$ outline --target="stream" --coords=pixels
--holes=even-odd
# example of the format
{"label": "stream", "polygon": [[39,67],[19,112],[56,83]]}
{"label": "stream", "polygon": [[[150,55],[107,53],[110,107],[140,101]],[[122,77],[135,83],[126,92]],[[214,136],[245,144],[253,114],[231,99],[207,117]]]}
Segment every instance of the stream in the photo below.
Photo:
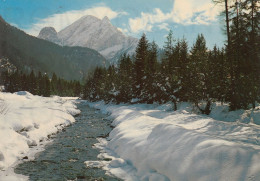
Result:
{"label": "stream", "polygon": [[105,171],[100,168],[86,168],[84,162],[90,160],[99,160],[97,157],[99,150],[92,147],[97,142],[97,138],[101,137],[106,138],[112,129],[111,124],[111,120],[106,119],[107,115],[101,114],[98,110],[88,107],[83,101],[76,105],[81,110],[81,114],[75,117],[76,121],[75,123],[65,128],[57,134],[51,136],[52,142],[46,145],[44,151],[36,154],[35,159],[30,161],[25,161],[17,166],[15,169],[16,173],[28,176],[31,181],[42,180],[55,180],[59,181],[76,180],[85,180],[89,181],[100,180],[118,181],[120,179],[105,175]]}

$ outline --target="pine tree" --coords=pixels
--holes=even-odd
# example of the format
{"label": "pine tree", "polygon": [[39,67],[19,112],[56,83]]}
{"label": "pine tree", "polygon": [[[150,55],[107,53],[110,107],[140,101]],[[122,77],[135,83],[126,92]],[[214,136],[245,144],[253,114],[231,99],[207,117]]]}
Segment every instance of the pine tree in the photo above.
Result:
{"label": "pine tree", "polygon": [[164,54],[163,63],[166,69],[166,71],[168,74],[171,73],[174,68],[175,64],[174,66],[174,45],[175,39],[173,38],[173,34],[172,30],[170,30],[168,35],[166,39],[168,40],[165,42],[164,49]]}
{"label": "pine tree", "polygon": [[100,100],[101,96],[104,95],[105,81],[104,77],[106,76],[106,70],[102,68],[98,67],[97,67],[94,72],[93,76],[88,80],[85,86],[84,94],[84,98],[85,97],[91,101],[95,101]]}
{"label": "pine tree", "polygon": [[37,94],[37,81],[33,70],[32,70],[28,78],[28,91],[33,94],[35,94],[33,95]]}
{"label": "pine tree", "polygon": [[18,90],[18,84],[17,86],[18,78],[18,72],[16,71],[12,74],[10,74],[9,80],[9,84],[8,91],[14,93],[12,92],[17,92]]}
{"label": "pine tree", "polygon": [[104,90],[103,90],[100,98],[104,100],[105,100],[105,102],[113,101],[115,100],[118,93],[117,87],[118,85],[116,73],[116,69],[114,65],[110,65],[107,70],[107,71],[104,72],[105,74],[103,78],[104,80]]}
{"label": "pine tree", "polygon": [[8,91],[9,84],[10,82],[9,78],[9,74],[8,71],[3,71],[5,72],[2,72],[1,76],[2,82],[5,88],[5,91]]}
{"label": "pine tree", "polygon": [[131,60],[129,55],[123,54],[120,59],[119,63],[118,78],[118,94],[116,97],[116,102],[118,103],[123,102],[125,103],[130,102],[133,97],[133,87],[134,83],[133,78],[133,64]]}
{"label": "pine tree", "polygon": [[[256,19],[257,19],[255,5],[256,4],[254,0],[251,1],[247,0],[240,1],[236,0],[236,1],[231,7],[231,16],[232,14],[230,30],[231,46],[231,55],[229,58],[233,63],[233,72],[230,73],[234,75],[232,81],[232,87],[230,95],[230,106],[231,110],[239,109],[243,108],[245,109],[249,107],[250,103],[254,105],[257,99],[259,90],[258,86],[260,82],[258,76],[259,78],[258,70],[259,72],[259,54],[256,47],[254,42],[257,38],[255,31],[256,29],[254,28]],[[247,82],[252,82],[252,80],[256,84],[250,84]]]}
{"label": "pine tree", "polygon": [[[210,113],[211,99],[209,96],[210,87],[209,82],[209,72],[208,55],[207,51],[206,42],[204,37],[201,33],[201,35],[198,35],[196,42],[193,46],[191,52],[191,54],[189,66],[189,70],[191,74],[190,86],[189,91],[189,100],[193,102],[199,109],[202,113],[208,114]],[[204,102],[206,102],[206,105],[203,109],[201,105],[199,104]]]}
{"label": "pine tree", "polygon": [[245,48],[246,52],[245,56],[247,63],[248,64],[249,64],[247,76],[248,78],[247,86],[249,89],[249,94],[248,96],[250,101],[248,102],[252,103],[253,107],[255,107],[255,101],[259,100],[260,92],[260,42],[260,26],[259,28],[260,20],[260,10],[259,1],[255,0],[244,0],[241,4],[241,9],[243,9],[244,10],[240,13],[243,19],[246,23],[244,23],[246,28],[246,35],[247,39]]}
{"label": "pine tree", "polygon": [[79,81],[74,81],[73,84],[73,96],[75,96],[79,97],[81,93],[81,86]]}
{"label": "pine tree", "polygon": [[154,41],[150,44],[148,51],[148,53],[147,60],[145,66],[145,76],[144,89],[143,98],[144,102],[146,102],[150,104],[154,102],[155,92],[155,77],[157,73],[157,55],[158,47]]}
{"label": "pine tree", "polygon": [[139,98],[139,100],[142,96],[144,88],[145,74],[145,65],[147,60],[148,52],[148,41],[145,34],[143,34],[137,45],[135,58],[134,67],[135,72],[134,73],[134,79],[135,81],[133,89],[134,91],[134,97]]}
{"label": "pine tree", "polygon": [[58,89],[57,91],[58,88],[57,87],[58,81],[57,76],[54,72],[51,79],[51,93],[55,95],[58,94]]}
{"label": "pine tree", "polygon": [[215,45],[213,49],[214,50],[209,51],[208,60],[209,67],[208,74],[208,80],[209,80],[208,84],[208,88],[209,96],[216,101],[218,101],[225,102],[228,93],[228,89],[230,86],[228,79],[228,75],[227,62],[224,55],[224,50],[220,51]]}
{"label": "pine tree", "polygon": [[43,77],[43,79],[45,83],[44,92],[43,91],[43,96],[48,97],[50,96],[51,90],[50,80],[47,74],[46,73]]}
{"label": "pine tree", "polygon": [[180,86],[181,88],[179,93],[179,97],[182,101],[186,101],[188,100],[188,96],[189,84],[189,80],[191,79],[188,65],[189,65],[188,45],[187,41],[183,38],[180,42],[180,50],[179,55],[180,67],[179,72],[180,82]]}
{"label": "pine tree", "polygon": [[40,71],[39,70],[37,79],[38,85],[37,83],[38,89],[37,94],[41,96],[44,94],[45,84],[45,82],[42,75]]}

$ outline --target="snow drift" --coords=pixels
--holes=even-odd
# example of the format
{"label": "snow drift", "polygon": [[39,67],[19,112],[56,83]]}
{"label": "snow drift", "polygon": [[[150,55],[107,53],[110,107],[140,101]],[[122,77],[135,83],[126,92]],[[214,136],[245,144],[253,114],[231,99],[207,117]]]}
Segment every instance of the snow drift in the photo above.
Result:
{"label": "snow drift", "polygon": [[[190,113],[191,107],[187,104],[179,105],[180,110],[173,112],[170,104],[160,106],[152,105],[105,105],[101,102],[97,103],[88,103],[92,106],[100,109],[105,113],[111,113],[111,117],[115,119],[113,123],[115,127],[109,137],[109,141],[101,140],[95,147],[101,148],[103,153],[98,157],[106,157],[113,160],[105,163],[103,161],[98,165],[109,172],[108,173],[113,174],[126,180],[150,180],[199,181],[212,181],[227,180],[231,181],[260,180],[260,129],[258,125],[252,124],[245,124],[244,120],[257,118],[259,114],[259,109],[251,110],[251,115],[243,116],[246,111],[228,112],[222,107],[221,112],[219,106],[215,107],[211,116],[217,118],[225,118],[227,122],[216,120],[205,116]],[[87,166],[94,164],[88,161]],[[250,120],[253,122],[258,120]]]}
{"label": "snow drift", "polygon": [[66,98],[57,97],[46,98],[38,96],[35,96],[27,92],[20,92],[13,94],[0,92],[0,170],[5,170],[17,161],[27,155],[31,146],[37,146],[41,142],[46,139],[48,135],[55,133],[59,130],[75,121],[72,115],[81,113],[76,108],[74,100]]}

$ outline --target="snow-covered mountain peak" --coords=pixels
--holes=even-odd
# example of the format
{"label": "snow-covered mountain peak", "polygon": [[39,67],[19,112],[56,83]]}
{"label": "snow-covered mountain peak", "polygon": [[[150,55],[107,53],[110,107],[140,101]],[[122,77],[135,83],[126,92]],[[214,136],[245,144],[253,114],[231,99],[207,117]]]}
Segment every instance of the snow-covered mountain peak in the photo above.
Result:
{"label": "snow-covered mountain peak", "polygon": [[87,21],[87,23],[100,21],[101,20],[96,17],[91,15],[87,15],[80,18],[80,19],[73,23],[73,24],[77,22],[78,23],[86,23]]}
{"label": "snow-covered mountain peak", "polygon": [[82,17],[78,20],[87,20],[87,19],[100,20],[96,17],[91,15],[86,15]]}
{"label": "snow-covered mountain peak", "polygon": [[102,23],[107,23],[111,24],[111,23],[108,17],[106,16],[102,19]]}
{"label": "snow-covered mountain peak", "polygon": [[[62,45],[71,46],[76,46],[87,47],[99,51],[105,58],[109,60],[116,61],[121,54],[126,53],[132,54],[138,42],[136,38],[126,36],[114,26],[112,24],[106,15],[102,20],[96,17],[89,15],[82,17],[78,20],[73,23],[62,30],[57,34],[59,41],[62,42]],[[45,39],[57,43],[50,39],[45,36],[40,36],[39,38]]]}

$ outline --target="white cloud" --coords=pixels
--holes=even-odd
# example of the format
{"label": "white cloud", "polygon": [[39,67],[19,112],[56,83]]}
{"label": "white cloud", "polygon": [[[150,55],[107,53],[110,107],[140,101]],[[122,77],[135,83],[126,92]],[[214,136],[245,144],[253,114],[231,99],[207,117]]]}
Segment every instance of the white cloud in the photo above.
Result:
{"label": "white cloud", "polygon": [[128,32],[129,31],[125,28],[121,28],[117,27],[117,29],[123,33],[127,34]]}
{"label": "white cloud", "polygon": [[216,18],[220,11],[220,7],[213,4],[211,0],[184,0],[186,1],[180,0],[175,0],[171,14],[172,14],[172,20],[177,23],[185,25],[194,24],[208,24],[211,22],[216,20]]}
{"label": "white cloud", "polygon": [[48,26],[54,27],[57,31],[59,31],[71,24],[83,16],[88,15],[92,15],[100,19],[101,19],[106,16],[110,19],[114,19],[120,15],[127,15],[127,13],[125,12],[117,12],[112,10],[108,7],[104,6],[99,6],[101,7],[94,7],[89,9],[81,10],[69,11],[62,13],[58,14],[54,14],[44,19],[39,19],[38,23],[33,24],[29,29],[24,29],[25,32],[34,36],[37,36],[40,30],[45,27]]}
{"label": "white cloud", "polygon": [[164,29],[168,30],[170,28],[162,22],[169,21],[174,22],[180,24],[186,25],[195,24],[208,24],[211,22],[216,20],[216,18],[220,11],[220,6],[215,6],[212,2],[212,0],[175,0],[173,4],[172,10],[168,13],[164,13],[158,8],[154,9],[154,13],[146,13],[142,12],[140,17],[132,18],[129,19],[129,25],[131,32],[136,33],[143,31],[152,31],[154,24],[162,23],[157,25],[160,29]]}
{"label": "white cloud", "polygon": [[170,30],[169,25],[168,23],[164,23],[157,25],[159,27],[159,29],[169,31]]}
{"label": "white cloud", "polygon": [[153,14],[149,13],[141,13],[141,17],[133,18],[135,19],[130,18],[129,20],[129,24],[131,32],[136,33],[140,31],[151,31],[153,26],[152,26],[153,24],[162,22],[170,18],[170,14],[164,14],[159,8],[155,8],[157,9],[154,9],[154,13]]}

